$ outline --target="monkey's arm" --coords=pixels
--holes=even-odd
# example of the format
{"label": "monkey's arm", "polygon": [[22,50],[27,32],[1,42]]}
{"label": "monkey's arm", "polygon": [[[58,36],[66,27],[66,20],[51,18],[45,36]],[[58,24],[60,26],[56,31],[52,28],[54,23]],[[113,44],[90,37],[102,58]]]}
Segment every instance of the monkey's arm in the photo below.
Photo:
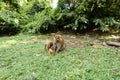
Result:
{"label": "monkey's arm", "polygon": [[56,52],[59,52],[62,46],[61,44],[56,44]]}

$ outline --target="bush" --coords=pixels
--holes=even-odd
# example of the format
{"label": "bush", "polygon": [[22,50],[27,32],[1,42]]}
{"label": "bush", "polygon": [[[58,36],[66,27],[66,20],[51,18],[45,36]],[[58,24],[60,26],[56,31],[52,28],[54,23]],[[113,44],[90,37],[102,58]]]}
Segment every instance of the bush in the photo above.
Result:
{"label": "bush", "polygon": [[0,32],[5,33],[10,33],[8,32],[12,33],[16,33],[20,31],[20,29],[19,18],[17,18],[21,16],[15,12],[12,12],[8,11],[3,13],[0,12]]}
{"label": "bush", "polygon": [[93,21],[96,27],[97,26],[100,28],[98,29],[104,32],[109,31],[112,29],[117,29],[117,32],[120,28],[120,22],[119,22],[113,18],[111,17],[108,18],[107,16],[106,18],[98,19],[94,19]]}
{"label": "bush", "polygon": [[[22,22],[20,21],[23,21],[23,14],[21,14],[17,12],[19,10],[14,9],[16,8],[12,6],[14,5],[8,4],[13,2],[9,1],[11,2],[7,1],[6,0],[6,4],[3,0],[3,2],[0,2],[1,6],[0,4],[0,33],[6,33],[4,34],[10,33],[15,34],[13,33],[17,33],[21,31],[21,24]],[[14,4],[15,6],[15,3]]]}
{"label": "bush", "polygon": [[[59,29],[69,29],[74,31],[78,31],[83,30],[88,28],[89,29],[97,28],[102,31],[104,32],[109,31],[111,31],[111,29],[118,30],[120,29],[120,3],[119,5],[120,1],[118,0],[95,0],[59,0],[58,7],[55,9],[53,9],[50,5],[51,2],[48,0],[49,1],[39,0],[31,0],[33,1],[28,0],[25,5],[25,3],[23,3],[25,0],[18,1],[16,0],[14,1],[1,1],[0,4],[0,26],[0,31],[10,31],[15,32],[13,31],[19,32],[17,31],[32,33],[40,33],[44,32],[55,31]],[[21,5],[21,1],[23,2],[22,7]],[[92,26],[94,27],[91,27]]]}
{"label": "bush", "polygon": [[36,33],[45,32],[51,30],[53,30],[55,27],[55,21],[53,20],[51,15],[50,14],[51,9],[49,8],[47,9],[46,9],[39,13],[37,13],[33,16],[33,20],[28,23],[28,24],[23,27],[23,32],[27,32],[26,31],[30,33]]}

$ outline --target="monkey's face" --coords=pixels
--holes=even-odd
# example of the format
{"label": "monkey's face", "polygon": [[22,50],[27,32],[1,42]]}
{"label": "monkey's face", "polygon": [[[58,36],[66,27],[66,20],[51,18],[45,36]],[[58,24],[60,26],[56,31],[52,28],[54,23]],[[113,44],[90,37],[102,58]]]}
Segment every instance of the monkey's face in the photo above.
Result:
{"label": "monkey's face", "polygon": [[58,43],[60,41],[61,37],[61,35],[55,35],[55,39]]}

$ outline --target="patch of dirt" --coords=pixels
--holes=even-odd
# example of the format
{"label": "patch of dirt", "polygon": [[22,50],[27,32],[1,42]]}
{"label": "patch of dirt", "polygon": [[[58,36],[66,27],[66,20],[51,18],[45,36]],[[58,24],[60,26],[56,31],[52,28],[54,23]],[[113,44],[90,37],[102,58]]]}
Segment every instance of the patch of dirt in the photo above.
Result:
{"label": "patch of dirt", "polygon": [[87,43],[81,41],[84,41],[82,39],[85,37],[81,36],[69,35],[65,35],[64,38],[65,38],[65,42],[67,45],[68,46],[74,48],[83,47],[87,46]]}
{"label": "patch of dirt", "polygon": [[[85,48],[86,46],[90,46],[94,48],[95,49],[99,49],[101,45],[102,46],[105,46],[110,47],[107,45],[103,45],[103,43],[107,41],[116,39],[116,36],[118,39],[119,35],[118,34],[114,34],[102,33],[91,32],[80,34],[81,33],[72,34],[74,33],[69,33],[57,32],[58,35],[59,34],[60,34],[64,37],[65,41],[65,43],[66,43],[68,47],[75,48]],[[57,33],[53,33],[49,33],[51,34],[48,34],[48,36],[52,36],[52,34],[55,34]],[[113,48],[115,48],[114,45]]]}

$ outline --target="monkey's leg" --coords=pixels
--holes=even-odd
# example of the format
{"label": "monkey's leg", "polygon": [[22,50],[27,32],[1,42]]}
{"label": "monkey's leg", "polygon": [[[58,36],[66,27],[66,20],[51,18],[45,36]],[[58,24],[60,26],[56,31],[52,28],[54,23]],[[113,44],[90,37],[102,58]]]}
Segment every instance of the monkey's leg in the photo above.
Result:
{"label": "monkey's leg", "polygon": [[66,46],[66,44],[65,44],[61,47],[60,51],[65,50]]}
{"label": "monkey's leg", "polygon": [[61,47],[62,46],[57,46],[56,49],[57,47],[56,52],[59,52]]}

